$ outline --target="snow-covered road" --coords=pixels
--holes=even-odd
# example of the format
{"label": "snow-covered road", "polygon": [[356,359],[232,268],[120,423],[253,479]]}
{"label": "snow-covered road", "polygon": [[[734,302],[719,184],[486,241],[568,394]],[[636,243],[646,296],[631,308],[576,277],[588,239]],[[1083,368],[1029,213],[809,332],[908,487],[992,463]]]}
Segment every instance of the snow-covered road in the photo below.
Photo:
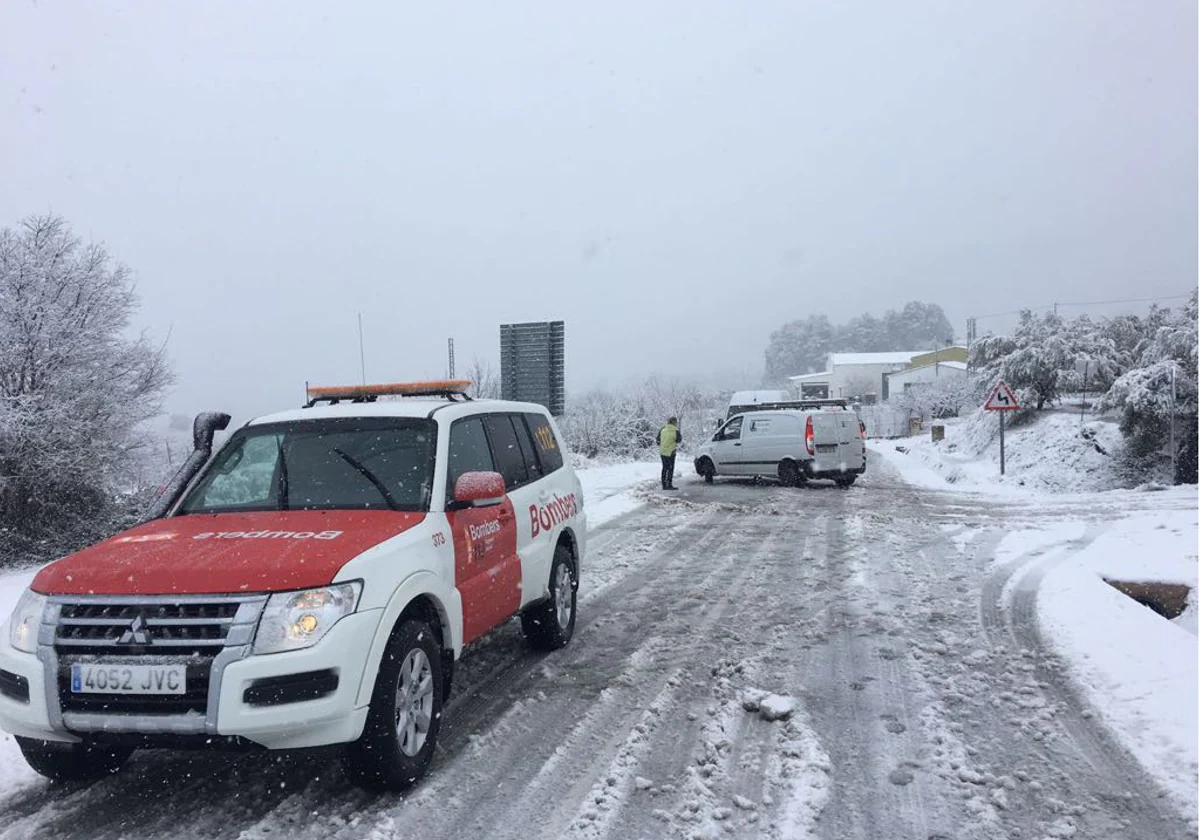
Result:
{"label": "snow-covered road", "polygon": [[[1134,507],[1184,506],[1186,495],[1123,494],[1026,502],[914,487],[877,459],[866,476],[848,492],[817,484],[802,490],[732,481],[709,486],[688,478],[675,496],[641,489],[645,504],[635,510],[613,480],[609,519],[592,533],[576,638],[565,650],[546,655],[527,652],[513,623],[494,632],[462,661],[431,776],[407,796],[371,796],[348,785],[329,751],[282,756],[148,753],[136,755],[122,775],[85,789],[53,787],[14,767],[4,769],[0,791],[0,838],[217,838],[313,840],[408,837],[460,838],[783,838],[956,840],[1069,838],[1166,840],[1197,836],[1185,803],[1155,782],[1108,732],[1039,628],[1035,602],[1051,548],[1077,554]],[[1005,533],[1077,522],[1078,529],[1057,543],[997,560]],[[0,759],[20,761],[10,739]]]}

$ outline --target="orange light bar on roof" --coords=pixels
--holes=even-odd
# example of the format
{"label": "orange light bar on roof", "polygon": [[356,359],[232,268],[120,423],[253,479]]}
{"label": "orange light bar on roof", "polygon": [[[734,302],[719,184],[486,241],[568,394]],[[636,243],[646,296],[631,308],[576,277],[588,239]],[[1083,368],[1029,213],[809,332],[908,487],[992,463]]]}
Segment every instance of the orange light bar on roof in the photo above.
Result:
{"label": "orange light bar on roof", "polygon": [[351,399],[367,397],[392,396],[433,396],[451,394],[465,394],[473,383],[465,380],[449,380],[420,382],[358,385],[307,387],[308,399]]}

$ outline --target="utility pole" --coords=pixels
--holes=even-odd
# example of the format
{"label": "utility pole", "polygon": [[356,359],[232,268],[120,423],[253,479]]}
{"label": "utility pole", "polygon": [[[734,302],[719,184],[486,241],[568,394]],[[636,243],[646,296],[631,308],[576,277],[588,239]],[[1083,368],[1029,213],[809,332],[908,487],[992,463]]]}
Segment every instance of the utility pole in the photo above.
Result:
{"label": "utility pole", "polygon": [[1171,481],[1172,485],[1177,484],[1177,462],[1176,439],[1176,399],[1177,395],[1176,388],[1176,367],[1173,363],[1171,370],[1171,406],[1170,429],[1170,441],[1172,470]]}
{"label": "utility pole", "polygon": [[1085,360],[1085,364],[1083,376],[1083,396],[1081,400],[1081,415],[1080,422],[1082,428],[1084,421],[1084,417],[1087,395],[1087,383],[1090,360]]}
{"label": "utility pole", "polygon": [[454,340],[452,337],[448,339],[448,378],[452,380],[455,378],[455,357]]}

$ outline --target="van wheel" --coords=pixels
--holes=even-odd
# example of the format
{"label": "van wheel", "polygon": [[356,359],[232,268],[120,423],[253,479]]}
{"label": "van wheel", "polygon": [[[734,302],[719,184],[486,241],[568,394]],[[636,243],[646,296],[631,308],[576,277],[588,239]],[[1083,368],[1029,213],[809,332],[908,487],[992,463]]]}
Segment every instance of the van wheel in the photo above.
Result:
{"label": "van wheel", "polygon": [[779,463],[778,474],[778,478],[781,485],[787,487],[798,487],[801,483],[801,476],[799,468],[795,461],[789,460],[785,460]]}
{"label": "van wheel", "polygon": [[343,763],[346,774],[354,784],[376,791],[404,791],[425,774],[433,755],[439,730],[443,702],[441,652],[433,632],[425,621],[409,617],[398,624],[383,656],[362,736],[346,748]]}
{"label": "van wheel", "polygon": [[83,782],[95,781],[117,773],[133,752],[132,748],[107,747],[85,743],[61,743],[16,736],[17,743],[26,761],[32,769],[43,776],[56,781]]}
{"label": "van wheel", "polygon": [[577,582],[571,550],[560,542],[555,551],[550,577],[550,598],[522,612],[521,619],[523,633],[528,644],[535,649],[545,651],[557,650],[568,644],[572,637],[576,621]]}
{"label": "van wheel", "polygon": [[715,472],[715,468],[713,462],[706,457],[700,460],[698,472],[703,478],[706,483],[713,483]]}

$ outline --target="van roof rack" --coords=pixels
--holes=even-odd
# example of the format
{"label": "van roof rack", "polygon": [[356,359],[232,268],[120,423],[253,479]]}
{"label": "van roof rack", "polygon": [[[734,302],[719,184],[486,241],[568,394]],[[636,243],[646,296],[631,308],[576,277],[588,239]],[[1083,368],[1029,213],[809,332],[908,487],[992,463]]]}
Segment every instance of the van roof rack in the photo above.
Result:
{"label": "van roof rack", "polygon": [[834,407],[845,408],[849,407],[847,400],[840,398],[827,399],[823,398],[805,399],[758,403],[742,406],[730,406],[733,414],[773,410],[801,410]]}
{"label": "van roof rack", "polygon": [[466,393],[472,383],[466,380],[446,380],[419,382],[379,384],[366,384],[342,386],[310,386],[306,383],[306,399],[305,408],[312,407],[320,402],[327,402],[333,406],[344,400],[353,403],[373,403],[381,396],[432,397],[441,397],[450,401],[470,401],[471,397]]}

